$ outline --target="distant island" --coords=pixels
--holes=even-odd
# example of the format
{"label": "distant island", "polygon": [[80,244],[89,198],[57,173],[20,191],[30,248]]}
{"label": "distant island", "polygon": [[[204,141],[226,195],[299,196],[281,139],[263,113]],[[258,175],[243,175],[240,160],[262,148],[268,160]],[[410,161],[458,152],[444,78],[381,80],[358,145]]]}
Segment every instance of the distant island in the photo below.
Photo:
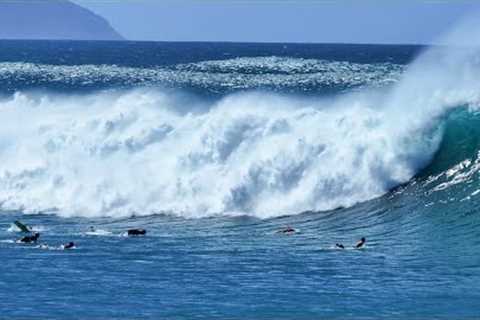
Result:
{"label": "distant island", "polygon": [[42,39],[75,40],[123,40],[123,37],[116,31],[111,26],[107,20],[87,9],[73,3],[67,0],[4,0],[0,2],[0,39],[29,39],[33,40]]}

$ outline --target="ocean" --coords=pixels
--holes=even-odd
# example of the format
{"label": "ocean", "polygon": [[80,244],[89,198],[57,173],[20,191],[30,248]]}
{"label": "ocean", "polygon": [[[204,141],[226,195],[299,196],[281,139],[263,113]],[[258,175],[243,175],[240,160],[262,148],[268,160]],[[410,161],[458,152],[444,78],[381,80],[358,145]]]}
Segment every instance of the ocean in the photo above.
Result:
{"label": "ocean", "polygon": [[[208,43],[27,41],[0,41],[0,317],[12,319],[307,319],[472,319],[480,317],[480,209],[480,49],[397,45]],[[17,243],[23,235],[12,223],[18,219],[41,234],[37,244]],[[147,236],[127,237],[126,229],[146,228]],[[364,236],[367,244],[359,250],[351,247]],[[75,242],[73,250],[62,250],[61,244]],[[288,227],[297,230],[292,234],[278,232]]]}

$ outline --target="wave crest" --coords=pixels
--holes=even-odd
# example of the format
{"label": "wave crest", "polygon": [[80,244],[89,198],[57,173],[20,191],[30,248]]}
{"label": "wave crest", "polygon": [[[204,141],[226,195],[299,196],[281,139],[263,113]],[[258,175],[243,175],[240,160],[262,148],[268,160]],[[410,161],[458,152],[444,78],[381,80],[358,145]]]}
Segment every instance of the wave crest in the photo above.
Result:
{"label": "wave crest", "polygon": [[437,148],[441,136],[438,130],[424,129],[391,129],[388,111],[370,107],[372,96],[367,100],[358,95],[323,101],[306,100],[261,94],[245,94],[229,96],[196,112],[182,112],[182,100],[159,91],[141,90],[116,94],[99,94],[75,97],[36,96],[20,94],[0,104],[5,125],[0,131],[0,200],[4,209],[20,209],[36,212],[54,210],[64,215],[119,216],[134,214],[171,213],[189,217],[239,213],[266,217],[347,206],[379,196],[397,184],[407,181],[428,161]]}

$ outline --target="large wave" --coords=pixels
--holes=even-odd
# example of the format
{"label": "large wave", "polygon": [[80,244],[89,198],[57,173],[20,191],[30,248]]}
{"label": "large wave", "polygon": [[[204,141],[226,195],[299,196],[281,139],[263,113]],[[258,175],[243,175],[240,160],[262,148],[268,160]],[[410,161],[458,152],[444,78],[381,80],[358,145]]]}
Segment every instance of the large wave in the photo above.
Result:
{"label": "large wave", "polygon": [[[380,196],[392,188],[408,181],[426,167],[434,173],[431,179],[441,179],[449,173],[435,169],[441,145],[452,110],[463,108],[475,111],[480,100],[480,65],[477,45],[459,48],[439,47],[430,50],[410,65],[394,88],[370,89],[317,99],[260,92],[231,94],[214,101],[152,88],[76,95],[59,95],[44,93],[18,93],[1,101],[0,152],[0,201],[3,209],[23,210],[27,212],[56,212],[61,215],[106,216],[147,215],[157,213],[169,213],[189,217],[197,217],[220,214],[246,214],[265,217],[345,207]],[[201,72],[202,68],[217,69],[216,74],[231,73],[232,60],[221,62],[208,62],[182,66],[177,72]],[[270,74],[288,72],[285,68],[304,68],[306,61],[300,66],[283,66],[279,60],[266,65],[262,60],[262,67]],[[253,68],[259,68],[258,61],[240,60],[244,76]],[[472,161],[463,164],[463,168],[471,167]]]}
{"label": "large wave", "polygon": [[410,125],[404,125],[392,108],[379,107],[386,103],[386,95],[362,93],[318,101],[256,93],[229,96],[214,104],[200,104],[157,91],[139,90],[114,94],[107,93],[82,96],[60,96],[17,94],[1,103],[2,125],[0,132],[0,200],[4,209],[20,209],[30,212],[54,211],[64,215],[105,215],[120,216],[134,214],[171,213],[191,217],[219,214],[243,213],[264,217],[347,206],[379,196],[398,184],[408,181],[419,169],[426,165],[439,146],[442,128],[435,123],[415,123],[419,118],[414,111],[405,112],[403,118],[410,118]]}

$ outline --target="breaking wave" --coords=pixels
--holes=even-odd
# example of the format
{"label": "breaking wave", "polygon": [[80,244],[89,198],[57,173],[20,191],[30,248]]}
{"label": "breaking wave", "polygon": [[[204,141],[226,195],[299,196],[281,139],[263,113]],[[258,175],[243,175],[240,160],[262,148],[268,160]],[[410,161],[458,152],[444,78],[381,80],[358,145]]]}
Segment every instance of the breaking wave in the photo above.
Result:
{"label": "breaking wave", "polygon": [[396,107],[385,107],[388,95],[352,94],[329,100],[298,99],[260,93],[240,94],[227,97],[211,105],[203,103],[189,113],[175,95],[145,89],[127,92],[61,97],[45,95],[18,94],[0,103],[3,124],[0,130],[0,199],[3,209],[19,209],[29,212],[57,212],[62,215],[117,216],[169,213],[189,217],[223,214],[248,214],[260,217],[267,217],[348,206],[380,196],[395,186],[406,182],[429,163],[437,150],[443,135],[442,117],[433,116],[422,120],[414,109],[410,109],[398,120]]}
{"label": "breaking wave", "polygon": [[[0,201],[2,210],[22,210],[26,212],[54,212],[63,216],[76,215],[89,217],[143,215],[166,213],[187,217],[246,214],[262,218],[347,207],[382,195],[413,178],[420,179],[428,194],[471,181],[478,170],[478,144],[470,139],[459,140],[476,121],[480,95],[480,53],[476,45],[458,48],[440,47],[431,49],[407,67],[391,64],[359,64],[318,60],[270,57],[264,58],[242,58],[185,64],[151,69],[96,65],[69,66],[22,63],[0,63],[0,80],[16,88],[35,88],[37,92],[18,91],[0,101]],[[43,85],[52,88],[57,84],[69,87],[126,85],[127,89],[79,94],[72,93],[59,95],[38,90]],[[308,91],[310,85],[319,91],[318,82],[323,89],[331,83],[333,87],[369,87],[321,97],[287,95],[285,88]],[[183,85],[212,91],[229,88],[215,99],[184,94]],[[149,87],[144,84],[169,84],[176,90]],[[266,88],[277,88],[283,94],[261,91]],[[236,92],[232,89],[253,89],[249,92]],[[132,84],[140,84],[142,88],[132,88]]]}

